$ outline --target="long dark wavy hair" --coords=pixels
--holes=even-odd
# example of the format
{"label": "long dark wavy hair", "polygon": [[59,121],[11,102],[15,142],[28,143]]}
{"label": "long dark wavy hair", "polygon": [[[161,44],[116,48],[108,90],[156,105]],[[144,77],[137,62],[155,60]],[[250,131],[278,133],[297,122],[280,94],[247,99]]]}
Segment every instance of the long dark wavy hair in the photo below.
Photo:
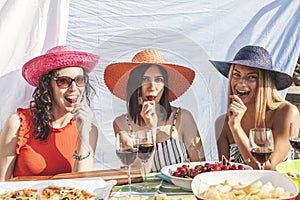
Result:
{"label": "long dark wavy hair", "polygon": [[169,99],[168,80],[168,74],[167,72],[162,66],[154,64],[144,64],[142,65],[137,67],[131,71],[127,86],[126,100],[128,108],[128,111],[129,115],[134,122],[140,125],[144,122],[140,114],[142,107],[143,106],[139,104],[139,97],[141,97],[142,91],[142,83],[143,77],[147,69],[152,66],[157,66],[161,72],[163,77],[164,77],[164,91],[161,98],[159,102],[161,111],[164,115],[164,119],[166,122],[169,118],[172,112],[170,103]]}
{"label": "long dark wavy hair", "polygon": [[[59,69],[55,69],[41,76],[39,80],[38,84],[32,95],[33,99],[30,103],[30,105],[32,116],[32,122],[34,126],[33,136],[37,139],[46,140],[50,134],[52,130],[52,124],[54,117],[52,112],[53,100],[54,102],[53,93],[53,89],[51,85],[51,80]],[[90,96],[94,96],[95,92],[94,88],[90,85],[89,78],[83,68],[84,74],[87,78],[86,82],[85,89],[82,100],[86,99],[87,104],[90,105]]]}

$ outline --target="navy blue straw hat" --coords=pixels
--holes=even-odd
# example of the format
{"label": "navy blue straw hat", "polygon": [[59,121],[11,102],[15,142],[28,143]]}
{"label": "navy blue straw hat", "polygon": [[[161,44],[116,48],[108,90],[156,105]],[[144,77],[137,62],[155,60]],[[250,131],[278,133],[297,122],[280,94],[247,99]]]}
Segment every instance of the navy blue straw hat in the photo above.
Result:
{"label": "navy blue straw hat", "polygon": [[278,90],[282,90],[288,88],[292,83],[292,77],[289,75],[285,73],[273,69],[271,56],[267,50],[262,47],[258,46],[246,46],[242,48],[241,48],[235,56],[233,60],[234,61],[217,61],[209,60],[221,74],[228,78],[228,74],[230,69],[230,65],[233,64],[237,64],[256,68],[269,71],[273,73],[274,82],[277,89]]}

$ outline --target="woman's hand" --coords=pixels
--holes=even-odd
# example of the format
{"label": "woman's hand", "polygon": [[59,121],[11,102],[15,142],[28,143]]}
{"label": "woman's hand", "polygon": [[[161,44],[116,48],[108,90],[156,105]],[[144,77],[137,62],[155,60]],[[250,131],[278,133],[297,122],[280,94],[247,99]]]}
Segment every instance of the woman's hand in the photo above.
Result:
{"label": "woman's hand", "polygon": [[78,131],[81,136],[83,136],[82,133],[83,135],[85,131],[83,130],[88,130],[86,131],[90,132],[92,124],[93,116],[93,114],[90,108],[87,104],[78,104],[76,105],[75,105],[73,110],[72,113],[74,114],[74,118],[76,122],[76,126]]}
{"label": "woman's hand", "polygon": [[230,128],[232,128],[236,126],[241,125],[241,120],[245,113],[247,109],[247,108],[244,104],[242,100],[236,95],[230,95],[230,97],[232,100],[231,104],[229,105],[227,113],[228,117],[228,124]]}
{"label": "woman's hand", "polygon": [[157,122],[158,120],[155,107],[156,105],[155,100],[151,100],[153,101],[144,101],[142,105],[142,109],[140,113],[140,114],[144,121],[147,126],[150,125],[151,127],[156,126],[157,126]]}

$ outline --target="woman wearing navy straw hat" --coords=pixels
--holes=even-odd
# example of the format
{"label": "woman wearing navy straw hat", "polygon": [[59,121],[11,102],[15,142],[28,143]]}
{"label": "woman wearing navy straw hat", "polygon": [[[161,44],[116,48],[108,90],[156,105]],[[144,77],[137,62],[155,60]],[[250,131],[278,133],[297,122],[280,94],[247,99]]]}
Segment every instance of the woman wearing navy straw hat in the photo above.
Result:
{"label": "woman wearing navy straw hat", "polygon": [[300,117],[297,107],[281,98],[278,90],[282,90],[288,88],[292,83],[292,78],[287,74],[274,69],[272,63],[272,59],[268,51],[262,47],[249,45],[240,49],[232,61],[210,61],[220,73],[229,79],[228,96],[228,109],[223,128],[217,142],[218,146],[219,158],[223,155],[235,162],[244,162],[256,169],[259,167],[252,157],[249,148],[249,132],[251,128],[258,127],[271,128],[273,133],[274,141],[274,151],[265,166],[265,169],[275,169],[276,165],[288,158],[291,154],[291,147],[289,141],[289,133],[290,123],[295,122],[298,126],[300,123]]}

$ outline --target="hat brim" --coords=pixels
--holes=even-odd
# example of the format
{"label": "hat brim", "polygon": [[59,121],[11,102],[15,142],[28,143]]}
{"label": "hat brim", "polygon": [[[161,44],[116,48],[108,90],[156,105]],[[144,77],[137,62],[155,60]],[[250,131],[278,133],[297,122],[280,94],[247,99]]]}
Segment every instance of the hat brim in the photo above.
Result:
{"label": "hat brim", "polygon": [[278,90],[282,90],[288,88],[292,83],[292,77],[289,75],[285,73],[279,71],[267,69],[264,68],[264,66],[258,66],[257,63],[252,63],[252,62],[248,60],[244,60],[224,61],[217,61],[209,60],[220,73],[227,78],[228,78],[228,76],[231,64],[237,64],[247,66],[264,70],[272,72],[274,74],[274,78],[275,86],[277,89]]}
{"label": "hat brim", "polygon": [[71,66],[75,66],[82,67],[88,74],[94,69],[97,64],[99,59],[98,55],[85,52],[77,51],[63,51],[61,52],[51,53],[39,56],[32,59],[25,63],[22,69],[22,74],[25,79],[29,84],[33,86],[37,86],[40,77],[44,74],[52,70]]}
{"label": "hat brim", "polygon": [[[106,85],[112,94],[121,99],[126,101],[126,95],[127,85],[130,73],[134,69],[139,66],[145,64],[149,63],[119,62],[121,63],[114,63],[107,66],[104,72],[104,80]],[[195,77],[195,72],[191,69],[178,65],[174,64],[162,63],[152,63],[155,65],[159,65],[165,68],[168,74],[168,80],[169,98],[170,102],[173,101],[182,95],[192,84]]]}

